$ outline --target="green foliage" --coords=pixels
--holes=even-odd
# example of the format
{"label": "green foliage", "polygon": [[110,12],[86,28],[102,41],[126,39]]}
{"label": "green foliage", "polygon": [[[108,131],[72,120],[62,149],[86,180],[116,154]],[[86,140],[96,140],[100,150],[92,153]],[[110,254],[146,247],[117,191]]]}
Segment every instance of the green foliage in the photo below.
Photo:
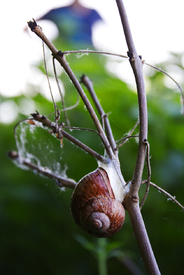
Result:
{"label": "green foliage", "polygon": [[[1,223],[0,232],[0,264],[1,274],[63,274],[97,274],[98,270],[97,260],[102,255],[107,263],[108,274],[124,273],[129,274],[125,267],[115,260],[127,255],[145,272],[140,255],[128,216],[121,231],[105,242],[100,243],[77,228],[70,215],[70,204],[71,190],[61,191],[56,187],[54,182],[38,175],[28,170],[23,170],[14,165],[6,156],[6,152],[16,148],[13,133],[13,128],[16,122],[26,117],[20,112],[15,123],[7,125],[1,123],[0,148],[1,165],[0,170],[0,219]],[[172,194],[183,204],[184,182],[184,144],[183,140],[184,132],[184,120],[180,112],[180,95],[164,85],[165,77],[161,73],[153,72],[149,79],[150,84],[148,90],[149,130],[149,139],[151,151],[152,181]],[[183,228],[184,224],[183,211],[155,189],[151,189],[142,211],[150,239],[162,274],[179,274],[184,267],[183,262],[184,247]],[[94,55],[84,56],[80,58],[71,55],[67,58],[78,79],[85,72],[93,81],[94,87],[106,113],[110,113],[109,117],[115,137],[118,140],[134,126],[138,116],[137,97],[135,92],[130,90],[127,85],[114,76],[106,72],[103,64],[107,58]],[[62,149],[59,143],[46,129],[36,128],[33,133],[28,131],[26,135],[28,142],[26,146],[27,150],[33,150],[42,163],[56,171],[55,165],[60,162],[62,172],[67,167],[67,175],[77,181],[83,176],[97,167],[93,158],[65,140]],[[131,179],[136,159],[137,145],[135,140],[131,140],[120,149],[120,158],[123,175],[127,181]],[[68,116],[72,125],[90,128],[94,128],[91,120],[84,107],[82,100],[77,108],[68,112]],[[100,140],[95,133],[83,131],[71,131],[73,135],[98,152],[103,152]],[[34,96],[30,99],[34,102],[36,110],[45,115],[53,112],[53,104],[45,99],[40,93],[34,93],[37,88],[32,87]],[[76,103],[76,90],[63,72],[60,77],[65,87],[67,107]],[[26,95],[12,99],[19,106],[22,99],[29,99]],[[145,189],[143,185],[140,192],[142,197]],[[145,168],[144,179],[148,176]],[[42,63],[38,66],[42,71]],[[178,55],[177,60],[182,59]],[[1,98],[1,102],[7,99]]]}

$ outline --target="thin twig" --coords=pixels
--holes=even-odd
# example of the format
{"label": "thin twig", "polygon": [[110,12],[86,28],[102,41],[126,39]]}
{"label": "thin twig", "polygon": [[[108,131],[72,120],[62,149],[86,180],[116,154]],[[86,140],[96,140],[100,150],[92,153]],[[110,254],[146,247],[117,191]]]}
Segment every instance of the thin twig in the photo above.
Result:
{"label": "thin twig", "polygon": [[74,189],[76,185],[77,184],[75,180],[69,178],[65,178],[58,175],[52,173],[48,168],[40,166],[36,166],[38,165],[32,163],[26,159],[21,157],[21,159],[19,156],[17,152],[15,151],[10,151],[9,153],[8,151],[8,156],[13,160],[17,162],[18,164],[23,165],[24,165],[30,169],[37,172],[42,175],[48,178],[52,179],[56,181],[58,186],[61,187],[66,187],[72,189]]}
{"label": "thin twig", "polygon": [[[77,101],[74,105],[67,107],[64,109],[60,109],[59,111],[61,112],[71,110],[77,107],[78,106],[80,101],[80,98],[77,92]],[[54,112],[50,114],[47,116],[49,117],[54,114]]]}
{"label": "thin twig", "polygon": [[184,93],[182,88],[176,80],[172,77],[165,71],[163,69],[159,68],[156,66],[154,66],[145,62],[143,63],[148,66],[149,66],[154,69],[160,72],[161,72],[171,79],[177,86],[180,91],[181,95],[181,101],[182,111],[182,115],[184,115]]}
{"label": "thin twig", "polygon": [[102,107],[94,90],[92,81],[85,75],[84,74],[81,78],[81,83],[83,83],[85,85],[89,92],[96,107],[98,111],[102,121],[102,125],[104,120],[104,123],[105,129],[107,136],[107,137],[112,148],[115,153],[116,145],[116,143],[113,135],[109,120],[107,115],[104,111]]}
{"label": "thin twig", "polygon": [[55,59],[54,57],[52,58],[53,62],[54,73],[55,77],[59,92],[62,104],[62,108],[64,115],[67,126],[70,128],[70,122],[67,116],[65,104],[64,97],[61,90],[59,82],[57,75],[55,63]]}
{"label": "thin twig", "polygon": [[59,118],[60,116],[58,107],[55,102],[52,91],[49,78],[47,68],[46,58],[45,53],[45,49],[44,44],[42,41],[43,55],[44,59],[44,63],[47,79],[49,88],[52,100],[54,105],[55,113],[55,123]]}
{"label": "thin twig", "polygon": [[[184,206],[179,203],[174,196],[173,196],[163,189],[157,185],[152,182],[150,182],[151,187],[152,186],[160,192],[161,192],[171,200],[177,204],[184,210]],[[142,181],[142,184],[148,183],[146,182],[149,180],[146,180]]]}
{"label": "thin twig", "polygon": [[70,131],[70,129],[73,130],[79,130],[90,131],[96,133],[98,136],[99,134],[96,130],[88,128],[80,127],[71,126],[70,128],[66,127],[68,126],[63,125],[64,130],[65,129],[69,129]]}
{"label": "thin twig", "polygon": [[80,53],[83,54],[87,53],[88,54],[95,53],[93,54],[98,54],[109,55],[123,58],[128,59],[128,57],[124,55],[115,53],[112,53],[104,51],[88,50],[70,50],[72,51],[67,51],[61,52],[65,55],[71,54],[75,53],[80,54]]}
{"label": "thin twig", "polygon": [[[71,54],[75,53],[82,54],[88,53],[86,54],[91,54],[91,53],[107,55],[114,56],[122,58],[128,59],[128,57],[124,55],[121,54],[108,52],[104,51],[86,50],[73,50],[69,51],[64,51],[63,54]],[[170,78],[177,86],[180,91],[181,95],[182,115],[183,114],[184,116],[184,93],[182,88],[176,80],[165,71],[162,69],[148,63],[143,60],[142,63],[160,72],[161,72]]]}
{"label": "thin twig", "polygon": [[[122,143],[121,141],[120,145],[119,143],[116,148],[118,148],[125,144],[129,139],[133,138],[137,138],[140,136],[138,135],[129,135],[131,136],[127,136],[123,138],[121,138]],[[116,142],[116,143],[120,141],[121,140],[117,141]]]}
{"label": "thin twig", "polygon": [[116,144],[120,142],[121,142],[118,146],[117,144],[117,148],[118,148],[126,143],[130,138],[139,137],[139,135],[132,135],[132,134],[135,130],[139,123],[139,118],[136,123],[132,129],[133,130],[129,131],[127,136],[123,138],[119,139],[121,140],[116,141]]}

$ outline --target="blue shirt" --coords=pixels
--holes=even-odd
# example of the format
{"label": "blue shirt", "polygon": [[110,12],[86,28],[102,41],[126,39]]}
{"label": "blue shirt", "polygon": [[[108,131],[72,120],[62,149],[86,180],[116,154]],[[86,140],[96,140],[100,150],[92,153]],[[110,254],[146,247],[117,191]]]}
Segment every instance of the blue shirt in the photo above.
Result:
{"label": "blue shirt", "polygon": [[73,44],[76,43],[91,46],[93,45],[92,40],[92,27],[94,23],[98,20],[103,20],[100,16],[96,11],[92,9],[88,9],[88,13],[80,13],[73,9],[71,4],[71,6],[62,7],[54,9],[51,10],[38,20],[43,20],[45,19],[50,20],[55,23],[59,31],[59,35],[61,39]]}

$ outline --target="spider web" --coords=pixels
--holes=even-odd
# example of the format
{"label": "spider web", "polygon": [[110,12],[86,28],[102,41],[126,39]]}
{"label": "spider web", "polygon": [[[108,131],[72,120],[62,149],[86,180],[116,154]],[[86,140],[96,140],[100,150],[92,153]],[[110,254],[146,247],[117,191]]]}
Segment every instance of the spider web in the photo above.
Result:
{"label": "spider web", "polygon": [[31,125],[25,121],[19,124],[16,129],[16,143],[19,156],[20,160],[19,166],[24,169],[28,169],[23,165],[21,163],[21,159],[26,159],[26,161],[34,164],[39,167],[43,167],[45,171],[46,170],[51,172],[56,175],[63,176],[61,177],[66,177],[67,164],[62,164],[62,157],[63,151],[59,139],[58,141],[52,133],[51,133],[39,123],[35,125]]}

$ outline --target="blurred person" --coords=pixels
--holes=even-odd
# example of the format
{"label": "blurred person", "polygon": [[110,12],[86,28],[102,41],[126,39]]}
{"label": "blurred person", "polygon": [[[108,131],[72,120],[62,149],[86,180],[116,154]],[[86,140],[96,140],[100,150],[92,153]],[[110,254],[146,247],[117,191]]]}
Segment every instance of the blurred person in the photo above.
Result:
{"label": "blurred person", "polygon": [[59,33],[58,39],[62,42],[73,46],[77,48],[81,46],[83,47],[94,47],[92,40],[92,28],[94,24],[98,21],[102,21],[102,19],[96,10],[87,8],[80,4],[79,0],[76,0],[70,5],[52,9],[44,15],[35,21],[44,20],[49,20],[53,22],[57,26]]}

